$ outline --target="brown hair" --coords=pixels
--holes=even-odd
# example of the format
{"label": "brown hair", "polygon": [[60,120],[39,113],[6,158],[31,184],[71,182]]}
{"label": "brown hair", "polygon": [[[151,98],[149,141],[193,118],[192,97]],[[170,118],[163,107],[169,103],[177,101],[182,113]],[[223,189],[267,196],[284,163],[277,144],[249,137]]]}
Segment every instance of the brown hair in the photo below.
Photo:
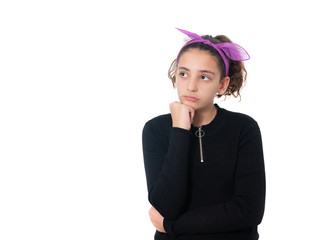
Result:
{"label": "brown hair", "polygon": [[[240,91],[246,81],[247,76],[247,72],[244,65],[242,61],[236,61],[232,60],[226,56],[229,63],[229,72],[230,82],[228,87],[226,91],[221,95],[217,95],[218,99],[222,96],[226,96],[233,95],[236,99],[239,95],[241,101]],[[218,65],[221,75],[220,82],[225,76],[225,66],[222,58],[218,52],[212,47],[208,45],[201,42],[195,42],[197,43],[192,43],[183,47],[180,51],[178,58],[173,61],[168,71],[168,76],[174,86],[176,80],[175,71],[177,67],[177,64],[182,54],[190,49],[197,49],[209,52],[210,54],[218,59]],[[229,38],[224,35],[218,35],[213,38],[209,35],[201,36],[201,37],[215,44],[227,42],[233,42]]]}

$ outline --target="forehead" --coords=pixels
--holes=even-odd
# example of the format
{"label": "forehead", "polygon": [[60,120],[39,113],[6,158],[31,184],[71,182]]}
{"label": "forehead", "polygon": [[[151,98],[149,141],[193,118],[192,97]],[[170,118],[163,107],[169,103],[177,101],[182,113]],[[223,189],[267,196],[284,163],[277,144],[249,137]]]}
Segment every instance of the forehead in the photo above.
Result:
{"label": "forehead", "polygon": [[196,49],[189,49],[181,55],[178,62],[178,66],[181,67],[185,67],[192,70],[202,70],[206,69],[207,70],[218,71],[218,67],[217,58],[213,56],[207,51]]}

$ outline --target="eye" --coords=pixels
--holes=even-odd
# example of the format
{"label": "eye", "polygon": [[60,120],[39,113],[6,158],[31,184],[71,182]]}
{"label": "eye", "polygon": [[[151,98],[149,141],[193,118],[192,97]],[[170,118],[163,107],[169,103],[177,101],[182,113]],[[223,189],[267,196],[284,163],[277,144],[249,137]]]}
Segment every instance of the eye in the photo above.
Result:
{"label": "eye", "polygon": [[211,80],[206,76],[201,76],[201,79],[206,81]]}
{"label": "eye", "polygon": [[179,76],[180,75],[182,77],[186,77],[188,75],[184,72],[180,72]]}

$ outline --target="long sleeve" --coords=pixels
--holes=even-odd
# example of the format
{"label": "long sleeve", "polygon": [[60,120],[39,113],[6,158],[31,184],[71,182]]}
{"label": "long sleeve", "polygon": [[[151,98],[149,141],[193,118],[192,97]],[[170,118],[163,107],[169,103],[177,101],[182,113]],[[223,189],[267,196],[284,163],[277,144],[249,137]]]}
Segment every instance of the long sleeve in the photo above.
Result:
{"label": "long sleeve", "polygon": [[225,201],[207,206],[196,208],[185,213],[175,220],[165,219],[164,223],[164,227],[169,234],[176,235],[208,234],[222,232],[228,232],[255,227],[261,222],[264,213],[265,199],[265,175],[263,151],[260,130],[256,122],[242,130],[239,138],[237,163],[234,178],[234,197]]}
{"label": "long sleeve", "polygon": [[157,209],[162,216],[169,219],[175,219],[182,214],[185,209],[188,186],[188,152],[190,141],[190,131],[180,128],[170,127],[169,142],[166,138],[163,129],[152,121],[148,121],[144,127],[142,137],[144,161],[147,180],[149,202]]}

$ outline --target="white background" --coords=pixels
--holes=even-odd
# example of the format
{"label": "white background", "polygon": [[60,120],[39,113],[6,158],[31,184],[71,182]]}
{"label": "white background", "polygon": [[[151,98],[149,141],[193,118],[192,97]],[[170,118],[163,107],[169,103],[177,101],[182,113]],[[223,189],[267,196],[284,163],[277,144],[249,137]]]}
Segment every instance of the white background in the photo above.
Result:
{"label": "white background", "polygon": [[231,98],[217,103],[223,108],[248,114],[259,122],[263,138],[267,179],[267,196],[265,216],[259,230],[262,240],[273,239],[317,239],[319,220],[319,120],[319,28],[318,5],[316,1],[172,1],[165,3],[161,1],[11,1],[0,2],[0,239],[153,239],[154,229],[149,220],[147,194],[141,142],[142,129],[146,121],[158,115],[169,112],[169,103],[178,99],[167,75],[169,66],[187,37],[174,29],[177,27],[201,34],[225,34],[248,51],[252,58],[246,64],[248,72],[247,86],[242,90],[242,102]]}

